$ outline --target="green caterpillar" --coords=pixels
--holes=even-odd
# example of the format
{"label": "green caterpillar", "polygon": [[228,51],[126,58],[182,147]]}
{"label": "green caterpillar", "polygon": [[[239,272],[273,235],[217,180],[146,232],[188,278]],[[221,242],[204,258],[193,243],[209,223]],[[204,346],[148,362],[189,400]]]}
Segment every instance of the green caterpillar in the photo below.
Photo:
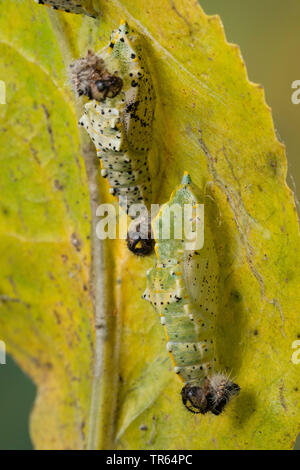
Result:
{"label": "green caterpillar", "polygon": [[118,197],[120,206],[128,212],[132,204],[140,204],[144,206],[142,213],[139,217],[128,213],[134,220],[129,229],[127,242],[130,249],[136,254],[145,254],[153,249],[153,243],[151,239],[151,227],[148,221],[148,212],[151,202],[151,182],[148,165],[148,155],[152,142],[152,125],[155,103],[155,96],[151,77],[144,59],[141,37],[129,28],[127,24],[122,22],[119,28],[112,33],[109,45],[98,55],[89,51],[87,57],[77,60],[71,67],[71,82],[78,95],[86,94],[90,99],[85,105],[85,112],[79,122],[85,128],[95,145],[102,169],[101,175],[108,178],[111,187],[110,192]]}
{"label": "green caterpillar", "polygon": [[85,14],[94,18],[96,18],[96,13],[93,8],[91,0],[86,1],[72,0],[35,0],[36,3],[43,5],[48,6],[56,10],[61,10],[67,12],[79,14]]}
{"label": "green caterpillar", "polygon": [[[193,184],[189,175],[185,173],[181,185],[172,194],[169,202],[163,206],[152,224],[155,242],[155,250],[157,258],[156,267],[149,270],[147,274],[147,288],[143,297],[151,303],[159,314],[161,319],[167,341],[167,349],[171,357],[176,373],[184,385],[181,393],[183,403],[190,412],[204,414],[210,411],[216,415],[220,414],[231,397],[239,393],[240,387],[224,375],[216,372],[217,366],[214,344],[214,325],[218,310],[218,282],[219,278],[217,256],[208,224],[205,224],[205,241],[202,249],[196,250],[188,246],[185,236],[180,239],[176,239],[175,235],[177,224],[183,224],[183,212],[181,221],[177,215],[170,219],[170,239],[164,239],[161,234],[164,221],[169,217],[171,207],[177,205],[181,208],[189,204],[195,209],[203,200],[197,187]],[[196,215],[191,222],[196,224]],[[205,220],[198,220],[203,224]]]}

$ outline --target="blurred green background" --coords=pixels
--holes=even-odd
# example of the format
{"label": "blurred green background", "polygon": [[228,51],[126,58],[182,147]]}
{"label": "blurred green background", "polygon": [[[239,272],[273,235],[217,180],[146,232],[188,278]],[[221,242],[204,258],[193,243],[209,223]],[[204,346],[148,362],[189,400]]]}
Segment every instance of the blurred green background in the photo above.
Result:
{"label": "blurred green background", "polygon": [[33,404],[36,392],[35,386],[10,357],[6,357],[6,365],[0,364],[0,417],[1,421],[0,434],[0,450],[11,450],[32,449],[28,428],[30,411]]}
{"label": "blurred green background", "polygon": [[198,0],[202,7],[207,14],[219,14],[222,20],[228,41],[238,44],[247,67],[248,76],[251,81],[262,84],[265,88],[266,102],[272,109],[273,117],[279,138],[285,143],[286,147],[289,168],[288,173],[288,184],[292,187],[298,198],[300,194],[300,166],[299,155],[300,133],[300,105],[292,104],[291,97],[293,90],[291,86],[292,82],[300,79],[300,65],[299,56],[300,34],[299,22],[300,14],[300,2],[296,0],[251,0]]}
{"label": "blurred green background", "polygon": [[[223,22],[227,38],[231,42],[239,44],[247,67],[249,79],[264,86],[268,105],[272,107],[276,129],[280,137],[286,143],[289,166],[288,184],[292,187],[297,187],[299,197],[300,179],[300,162],[298,162],[298,149],[300,142],[300,105],[294,105],[291,101],[292,90],[291,85],[294,80],[300,80],[300,65],[299,56],[300,34],[299,22],[300,14],[300,5],[299,0],[243,0],[200,0],[200,4],[207,14],[219,14]],[[0,450],[7,449],[31,449],[32,445],[30,440],[28,427],[29,423],[29,415],[35,398],[36,390],[29,378],[21,371],[11,358],[7,357],[7,365],[0,365],[0,417],[1,421],[0,436]],[[300,449],[300,438],[295,448]]]}

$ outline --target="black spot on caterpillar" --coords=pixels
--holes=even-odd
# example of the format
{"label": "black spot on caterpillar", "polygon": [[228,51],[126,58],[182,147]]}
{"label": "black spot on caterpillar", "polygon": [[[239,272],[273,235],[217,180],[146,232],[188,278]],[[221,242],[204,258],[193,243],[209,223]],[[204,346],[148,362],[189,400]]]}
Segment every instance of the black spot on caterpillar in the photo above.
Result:
{"label": "black spot on caterpillar", "polygon": [[155,94],[150,74],[144,57],[144,53],[140,36],[129,28],[126,23],[121,23],[120,27],[112,33],[109,45],[99,55],[89,51],[87,57],[79,59],[71,65],[71,84],[78,95],[86,94],[90,100],[85,105],[85,112],[79,122],[86,130],[94,143],[100,160],[102,177],[107,177],[111,187],[109,192],[118,197],[120,206],[129,213],[129,208],[134,204],[139,204],[145,207],[138,216],[130,215],[134,219],[129,229],[127,242],[129,249],[138,255],[144,255],[152,251],[151,229],[148,213],[151,202],[151,182],[148,165],[148,153],[152,143],[152,126],[155,104]]}
{"label": "black spot on caterpillar", "polygon": [[186,173],[181,184],[172,194],[169,202],[163,206],[152,224],[155,241],[155,250],[157,258],[156,267],[151,269],[147,272],[147,288],[143,297],[152,303],[160,317],[168,343],[167,348],[172,360],[175,372],[184,384],[181,394],[183,403],[190,412],[204,414],[210,411],[216,415],[220,414],[231,397],[239,393],[239,386],[224,375],[217,372],[214,344],[214,327],[218,306],[218,262],[212,238],[208,224],[205,225],[205,240],[203,248],[199,250],[187,250],[183,240],[175,237],[175,225],[184,221],[174,217],[171,221],[170,238],[166,239],[161,236],[161,226],[165,218],[169,216],[169,210],[171,206],[177,204],[182,208],[187,204],[191,204],[194,209],[203,201],[198,188],[192,183],[190,177]]}
{"label": "black spot on caterpillar", "polygon": [[56,10],[61,10],[67,12],[78,14],[84,14],[96,18],[96,13],[93,8],[91,0],[84,0],[86,1],[78,0],[35,0],[37,4],[48,6]]}

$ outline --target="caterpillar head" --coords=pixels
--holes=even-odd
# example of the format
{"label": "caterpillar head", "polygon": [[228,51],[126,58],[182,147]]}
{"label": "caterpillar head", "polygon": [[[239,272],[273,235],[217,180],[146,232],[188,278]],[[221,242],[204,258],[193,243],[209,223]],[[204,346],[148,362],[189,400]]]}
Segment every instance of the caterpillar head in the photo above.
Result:
{"label": "caterpillar head", "polygon": [[96,55],[93,51],[89,50],[85,58],[81,58],[74,62],[70,66],[70,79],[73,89],[79,96],[84,95],[88,96],[89,99],[94,99],[100,102],[105,100],[107,98],[114,98],[120,91],[122,89],[123,83],[122,79],[116,75],[109,73],[105,67],[103,59]]}
{"label": "caterpillar head", "polygon": [[197,413],[206,414],[207,412],[211,412],[216,415],[221,414],[224,408],[231,398],[239,393],[240,387],[232,381],[222,374],[217,374],[205,380],[202,386],[187,384],[182,389],[181,394],[183,403],[187,409],[193,413]]}
{"label": "caterpillar head", "polygon": [[128,249],[136,255],[140,256],[144,256],[152,252],[154,247],[154,241],[151,237],[151,221],[148,220],[148,215],[144,215],[137,218],[130,224],[127,236],[127,243]]}

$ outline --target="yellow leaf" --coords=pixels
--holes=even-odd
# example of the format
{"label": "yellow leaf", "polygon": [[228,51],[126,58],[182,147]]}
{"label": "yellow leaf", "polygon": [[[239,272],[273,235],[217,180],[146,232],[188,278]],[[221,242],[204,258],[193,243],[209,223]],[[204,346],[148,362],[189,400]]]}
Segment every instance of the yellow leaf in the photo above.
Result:
{"label": "yellow leaf", "polygon": [[[38,396],[30,425],[36,448],[201,449],[291,449],[299,427],[299,365],[293,361],[293,345],[300,333],[297,316],[299,275],[299,231],[293,195],[286,185],[286,160],[284,146],[277,140],[271,115],[260,86],[249,83],[238,46],[227,44],[219,17],[207,17],[195,1],[93,1],[94,8],[102,13],[98,20],[71,14],[53,12],[28,0],[15,3],[0,1],[0,79],[6,82],[6,105],[0,105],[2,161],[0,183],[1,190],[0,225],[1,250],[0,313],[0,337],[22,367],[38,385]],[[97,50],[107,44],[111,30],[117,26],[121,18],[144,37],[157,97],[152,148],[149,155],[155,203],[165,203],[187,170],[198,187],[206,187],[207,201],[205,208],[209,215],[220,266],[220,309],[216,331],[217,354],[222,368],[230,372],[242,390],[221,416],[192,416],[181,404],[180,389],[165,347],[165,339],[156,312],[141,297],[146,285],[146,271],[154,265],[155,255],[141,259],[128,252],[124,241],[96,242],[94,208],[97,203],[110,201],[107,184],[100,180],[93,151],[84,135],[79,133],[76,123],[83,106],[69,91],[65,66],[91,48]],[[91,254],[95,261],[91,276]]]}

